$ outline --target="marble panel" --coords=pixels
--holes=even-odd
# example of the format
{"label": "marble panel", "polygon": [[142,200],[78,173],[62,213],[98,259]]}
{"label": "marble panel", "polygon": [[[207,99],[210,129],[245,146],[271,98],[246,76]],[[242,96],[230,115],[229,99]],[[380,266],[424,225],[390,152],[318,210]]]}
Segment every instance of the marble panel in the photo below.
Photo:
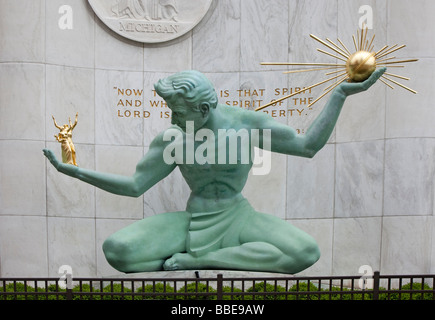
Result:
{"label": "marble panel", "polygon": [[[47,161],[47,216],[77,217],[95,217],[95,188],[88,184],[60,173],[50,164]],[[75,144],[78,165],[83,168],[90,169],[94,169],[95,165],[95,145]],[[46,147],[52,150],[61,162],[61,148],[59,142],[48,142]]]}
{"label": "marble panel", "polygon": [[1,272],[0,276],[5,277],[48,277],[48,271],[47,234],[47,224],[46,217],[16,216],[0,216],[0,249],[1,257],[0,261],[1,265]]}
{"label": "marble panel", "polygon": [[0,120],[0,139],[21,139],[44,140],[45,136],[45,66],[37,64],[0,64],[0,111],[1,115]]}
{"label": "marble panel", "polygon": [[111,30],[99,19],[95,16],[95,39],[94,43],[95,51],[95,67],[101,69],[119,70],[128,71],[143,71],[144,63],[144,51],[143,44],[125,38],[117,34]]}
{"label": "marble panel", "polygon": [[[269,152],[267,156],[266,153],[262,153],[263,161],[262,165],[253,165],[258,169],[261,174],[256,174],[255,168],[251,170],[245,187],[242,193],[251,204],[255,210],[276,216],[282,219],[286,219],[286,194],[287,188],[286,186],[287,178],[285,173],[287,168],[287,156],[282,154],[272,153]],[[268,170],[270,165],[270,172],[264,175]]]}
{"label": "marble panel", "polygon": [[46,170],[44,157],[42,151],[44,145],[44,141],[16,141],[0,140],[0,157],[1,161],[0,174],[0,215],[46,215]]}
{"label": "marble panel", "polygon": [[332,274],[337,275],[356,275],[361,265],[368,265],[372,267],[373,271],[379,270],[381,262],[381,217],[373,217],[371,218],[354,218],[334,219],[333,261],[333,267]]}
{"label": "marble panel", "polygon": [[121,276],[125,274],[118,271],[109,265],[103,253],[102,246],[104,242],[110,235],[127,226],[133,223],[138,220],[120,219],[96,219],[96,238],[95,242],[96,244],[95,248],[97,265],[97,277],[117,276]]}
{"label": "marble panel", "polygon": [[62,6],[66,4],[64,0],[51,0],[46,2],[46,62],[48,63],[72,66],[87,67],[94,67],[94,15],[87,1],[77,0],[70,0],[67,4],[71,9],[71,18],[72,24],[71,29],[59,26],[67,13],[64,11],[59,12]]}
{"label": "marble panel", "polygon": [[287,219],[302,218],[330,218],[333,216],[334,196],[334,179],[335,145],[327,144],[314,158],[310,159],[298,157],[288,157],[287,184]]}
{"label": "marble panel", "polygon": [[192,39],[191,32],[190,32],[178,39],[160,44],[154,44],[144,45],[144,70],[151,72],[176,72],[193,68],[192,67]]}
{"label": "marble panel", "polygon": [[73,277],[92,277],[96,276],[95,234],[95,219],[68,218],[52,217],[48,217],[48,246],[49,266],[48,270],[49,276],[57,277],[59,269],[62,265],[71,265]]}
{"label": "marble panel", "polygon": [[[96,70],[95,79],[95,142],[98,144],[142,146],[143,142],[144,127],[143,108],[143,72],[138,72]],[[135,112],[138,112],[137,117]]]}
{"label": "marble panel", "polygon": [[435,45],[433,31],[433,12],[435,12],[435,2],[428,0],[419,0],[411,2],[404,0],[388,0],[388,39],[391,44],[406,44],[407,48],[397,52],[397,57],[434,57],[435,49]]}
{"label": "marble panel", "polygon": [[35,1],[17,0],[15,1],[8,0],[0,2],[0,61],[13,62],[43,62],[45,58],[45,0],[33,0]]}
{"label": "marble panel", "polygon": [[[141,159],[143,155],[143,147],[121,146],[100,146],[96,145],[96,171],[129,176],[133,175],[137,164]],[[114,218],[137,219],[143,218],[143,196],[136,198],[132,198],[123,196],[115,195],[97,188],[96,193],[96,218]]]}
{"label": "marble panel", "polygon": [[433,218],[428,216],[407,216],[399,217],[384,217],[382,227],[382,254],[381,272],[384,274],[422,274],[430,272],[431,258],[431,240],[433,236],[432,229]]}
{"label": "marble panel", "polygon": [[434,173],[435,141],[432,139],[415,138],[413,139],[395,139],[386,141],[385,164],[384,203],[384,215],[433,215]]}
{"label": "marble panel", "polygon": [[336,149],[335,212],[335,217],[349,217],[378,216],[382,216],[383,189],[384,149],[384,142],[380,140],[357,143],[353,143],[337,144]]}
{"label": "marble panel", "polygon": [[363,141],[377,139],[383,139],[385,134],[386,94],[388,89],[383,83],[379,82],[372,86],[369,90],[347,98],[337,123],[336,128],[336,142]]}
{"label": "marble panel", "polygon": [[322,39],[327,37],[332,39],[336,38],[337,32],[337,1],[321,1],[309,0],[307,1],[289,1],[289,57],[288,61],[293,62],[335,62],[333,58],[329,58],[315,50],[320,44],[308,35],[313,34]]}
{"label": "marble panel", "polygon": [[76,143],[95,143],[95,137],[94,86],[94,70],[90,69],[78,68],[62,67],[51,65],[46,65],[46,139],[50,141],[54,140],[53,135],[57,135],[59,131],[54,125],[52,118],[53,115],[59,125],[67,124],[70,117],[73,124],[78,111],[78,123],[73,132],[73,141]]}
{"label": "marble panel", "polygon": [[240,51],[241,5],[241,0],[220,0],[213,3],[214,8],[211,8],[212,12],[206,23],[201,23],[201,27],[195,28],[192,35],[193,51],[193,57],[192,68],[204,72],[237,72],[240,68]]}
{"label": "marble panel", "polygon": [[331,274],[332,266],[333,240],[333,231],[334,221],[331,219],[294,219],[289,222],[312,236],[318,244],[320,251],[320,259],[312,266],[298,274],[295,276],[313,276],[318,275],[322,276]]}
{"label": "marble panel", "polygon": [[260,71],[265,68],[259,64],[263,61],[286,61],[288,57],[288,23],[289,1],[285,0],[271,1],[263,0],[257,1],[241,1],[241,46],[240,67],[242,71]]}
{"label": "marble panel", "polygon": [[408,81],[399,79],[394,79],[399,82],[417,91],[419,94],[414,94],[391,83],[395,87],[394,91],[388,88],[387,93],[386,126],[386,138],[407,137],[435,137],[435,128],[433,124],[433,120],[435,116],[435,110],[432,103],[435,99],[435,92],[432,85],[435,81],[435,58],[420,58],[418,62],[408,63],[405,68],[390,68],[388,72],[412,78]]}

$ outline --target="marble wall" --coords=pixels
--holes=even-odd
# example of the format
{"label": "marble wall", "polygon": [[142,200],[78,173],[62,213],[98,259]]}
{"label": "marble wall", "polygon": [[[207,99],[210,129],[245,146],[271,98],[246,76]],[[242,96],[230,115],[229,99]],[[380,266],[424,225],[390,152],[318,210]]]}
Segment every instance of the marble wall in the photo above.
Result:
{"label": "marble wall", "polygon": [[[244,194],[258,210],[280,217],[313,235],[319,243],[323,257],[302,275],[357,275],[360,265],[368,265],[384,274],[435,273],[435,219],[434,215],[435,133],[434,119],[435,43],[433,36],[435,2],[428,0],[358,0],[354,1],[336,0],[321,1],[307,0],[215,0],[208,14],[195,29],[177,40],[161,44],[147,45],[124,39],[111,31],[95,16],[86,0],[0,0],[0,276],[57,276],[60,265],[71,264],[75,276],[111,276],[119,274],[107,264],[101,250],[103,240],[115,231],[137,220],[162,212],[182,210],[190,193],[178,170],[138,199],[131,199],[112,195],[60,174],[45,159],[41,149],[50,148],[60,156],[60,147],[53,137],[56,132],[50,115],[62,123],[79,112],[79,121],[74,133],[79,166],[126,175],[132,174],[139,159],[147,152],[151,139],[170,123],[165,106],[151,107],[150,102],[161,103],[152,91],[152,85],[160,78],[184,69],[196,69],[205,73],[215,85],[223,103],[253,105],[259,100],[275,99],[274,89],[302,87],[324,79],[320,74],[283,75],[283,67],[261,66],[260,61],[287,61],[316,62],[325,61],[325,57],[316,52],[317,43],[308,36],[312,33],[323,39],[341,39],[350,46],[360,18],[359,8],[366,4],[372,8],[376,48],[397,43],[408,45],[395,56],[420,59],[418,63],[409,64],[399,73],[411,77],[407,84],[419,92],[416,96],[400,88],[392,90],[379,83],[367,92],[349,98],[328,144],[312,160],[273,154],[271,173],[265,176],[250,176]],[[292,100],[267,110],[276,110],[275,119],[304,131],[324,105],[324,98],[311,109],[298,113],[306,104]],[[73,30],[59,29],[59,6],[69,4],[73,10]],[[252,93],[257,89],[264,89],[264,96],[239,95],[238,89]],[[129,99],[139,107],[125,107],[118,103]],[[321,91],[314,90],[304,98],[317,97]],[[138,91],[127,96],[126,89]],[[132,116],[139,109],[139,116]]]}

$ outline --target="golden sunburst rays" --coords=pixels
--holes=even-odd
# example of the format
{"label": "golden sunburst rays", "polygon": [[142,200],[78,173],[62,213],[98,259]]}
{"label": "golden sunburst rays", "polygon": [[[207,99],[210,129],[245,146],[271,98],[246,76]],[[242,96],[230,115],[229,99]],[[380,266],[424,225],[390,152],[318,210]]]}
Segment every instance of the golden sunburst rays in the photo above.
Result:
{"label": "golden sunburst rays", "polygon": [[[324,89],[324,92],[307,106],[309,108],[330,92],[340,84],[345,81],[354,82],[360,82],[366,80],[378,67],[399,68],[403,68],[405,63],[418,61],[418,59],[411,59],[399,60],[394,56],[389,55],[407,46],[397,44],[390,46],[386,45],[377,51],[374,51],[374,44],[375,34],[369,40],[367,27],[357,30],[357,35],[352,35],[353,44],[355,49],[353,54],[340,39],[337,39],[338,44],[327,38],[325,41],[312,34],[309,36],[330,50],[316,49],[321,53],[333,58],[337,60],[337,63],[302,63],[262,62],[261,65],[285,66],[292,66],[300,68],[298,69],[283,72],[289,74],[307,72],[326,71],[327,79],[311,85],[291,94],[272,101],[255,109],[255,111],[261,110],[312,88],[333,82]],[[415,94],[418,92],[393,79],[411,80],[411,79],[394,73],[385,72],[379,80],[391,89],[396,85]]]}

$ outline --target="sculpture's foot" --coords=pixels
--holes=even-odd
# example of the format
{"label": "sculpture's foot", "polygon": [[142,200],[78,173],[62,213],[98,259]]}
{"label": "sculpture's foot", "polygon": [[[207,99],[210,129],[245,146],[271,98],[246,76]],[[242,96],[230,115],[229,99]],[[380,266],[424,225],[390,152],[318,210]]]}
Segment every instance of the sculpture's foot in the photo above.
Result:
{"label": "sculpture's foot", "polygon": [[169,271],[179,270],[183,270],[195,268],[195,261],[196,259],[191,255],[187,253],[175,253],[171,258],[167,259],[163,265],[163,269]]}

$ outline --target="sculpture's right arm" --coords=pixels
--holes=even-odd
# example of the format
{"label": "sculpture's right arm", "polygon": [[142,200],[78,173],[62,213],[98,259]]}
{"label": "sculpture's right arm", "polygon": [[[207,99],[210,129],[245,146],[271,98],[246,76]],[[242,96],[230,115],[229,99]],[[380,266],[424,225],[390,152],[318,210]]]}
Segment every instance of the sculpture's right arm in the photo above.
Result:
{"label": "sculpture's right arm", "polygon": [[44,149],[43,152],[57,170],[67,175],[78,179],[104,190],[115,194],[133,197],[138,197],[148,190],[148,189],[171,173],[175,168],[176,164],[168,165],[163,160],[163,151],[167,143],[163,141],[162,135],[158,135],[151,144],[149,150],[136,167],[136,172],[131,176],[126,176],[107,173],[102,173],[59,162],[51,150]]}

